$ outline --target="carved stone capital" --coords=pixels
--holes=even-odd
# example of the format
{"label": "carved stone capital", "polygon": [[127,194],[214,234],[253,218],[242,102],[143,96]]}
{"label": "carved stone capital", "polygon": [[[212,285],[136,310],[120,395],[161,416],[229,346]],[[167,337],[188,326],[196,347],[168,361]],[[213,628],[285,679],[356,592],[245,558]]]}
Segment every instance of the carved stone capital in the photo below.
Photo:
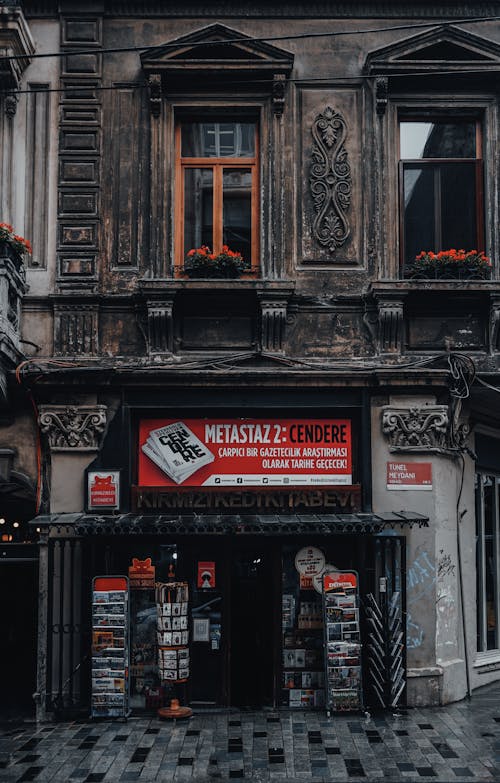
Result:
{"label": "carved stone capital", "polygon": [[149,97],[150,109],[153,117],[158,118],[161,112],[162,94],[162,81],[160,73],[151,73],[148,77]]}
{"label": "carved stone capital", "polygon": [[424,452],[443,451],[448,448],[449,415],[447,405],[433,405],[420,407],[400,408],[385,406],[382,411],[382,431],[388,440],[390,451],[395,452]]}
{"label": "carved stone capital", "polygon": [[310,171],[310,189],[316,214],[312,228],[313,237],[321,246],[333,253],[346,242],[350,235],[351,230],[347,214],[351,199],[351,170],[345,145],[347,134],[347,125],[342,115],[328,106],[321,114],[317,115],[312,127],[312,134],[314,142],[312,150],[312,163]]}
{"label": "carved stone capital", "polygon": [[106,413],[107,407],[103,405],[87,405],[75,406],[53,405],[42,405],[39,409],[39,425],[42,432],[47,437],[51,452],[78,452],[97,451],[99,447],[99,442],[106,425]]}

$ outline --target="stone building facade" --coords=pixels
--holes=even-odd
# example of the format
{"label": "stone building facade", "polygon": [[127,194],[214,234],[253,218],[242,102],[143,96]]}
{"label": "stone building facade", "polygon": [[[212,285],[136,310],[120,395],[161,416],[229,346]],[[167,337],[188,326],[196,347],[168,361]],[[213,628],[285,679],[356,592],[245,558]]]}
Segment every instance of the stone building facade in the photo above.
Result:
{"label": "stone building facade", "polygon": [[[393,704],[442,704],[462,698],[500,675],[499,368],[500,285],[498,219],[499,104],[500,2],[463,3],[385,2],[252,3],[93,0],[0,2],[0,218],[30,240],[34,251],[20,262],[0,247],[0,445],[2,525],[2,584],[21,595],[22,614],[5,611],[7,627],[37,632],[37,644],[14,668],[33,693],[40,720],[69,708],[89,710],[91,687],[91,584],[96,574],[127,574],[133,559],[151,559],[161,580],[168,552],[175,548],[178,574],[189,582],[195,607],[203,606],[197,578],[199,563],[214,563],[219,614],[209,617],[209,641],[193,643],[188,700],[194,705],[244,705],[253,698],[260,668],[259,705],[290,706],[284,676],[283,585],[291,583],[296,551],[313,546],[337,569],[359,573],[361,602],[370,594],[382,605],[395,594],[404,634],[398,642],[406,685]],[[309,478],[275,477],[291,466],[266,463],[259,479],[249,480],[236,455],[219,488],[153,473],[142,452],[146,434],[177,421],[287,426],[315,421],[325,437],[340,422],[349,422],[349,470],[316,462]],[[238,277],[190,276],[185,266],[189,250],[205,244],[218,255],[224,245],[243,254],[247,267]],[[417,272],[413,262],[418,252],[454,249],[482,251],[492,260],[484,275],[461,266],[442,274]],[[113,479],[116,495],[110,509],[92,502],[91,486],[96,477]],[[379,700],[368,655],[362,664],[366,704],[391,704],[390,686]],[[154,703],[140,695],[155,685],[135,682],[137,709]],[[227,477],[240,472],[245,491]],[[366,617],[361,623],[366,644],[371,630]],[[244,595],[255,594],[256,614]],[[304,679],[293,691],[310,691]]]}

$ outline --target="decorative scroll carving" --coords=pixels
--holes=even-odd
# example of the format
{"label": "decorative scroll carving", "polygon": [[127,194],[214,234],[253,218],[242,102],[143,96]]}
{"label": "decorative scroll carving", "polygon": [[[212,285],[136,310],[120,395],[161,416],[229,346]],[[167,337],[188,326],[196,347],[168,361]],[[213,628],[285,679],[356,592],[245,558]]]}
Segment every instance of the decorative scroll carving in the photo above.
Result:
{"label": "decorative scroll carving", "polygon": [[273,108],[276,115],[282,115],[285,102],[285,94],[286,78],[284,74],[274,74],[273,78],[272,93],[272,98]]}
{"label": "decorative scroll carving", "polygon": [[42,405],[39,410],[39,425],[42,431],[47,437],[51,451],[55,452],[72,451],[97,451],[99,447],[99,439],[106,426],[106,406],[102,405],[84,406]]}
{"label": "decorative scroll carving", "polygon": [[153,73],[148,76],[149,98],[151,114],[156,118],[160,117],[162,100],[161,93],[161,74],[157,73]]}
{"label": "decorative scroll carving", "polygon": [[384,76],[378,76],[375,81],[376,111],[379,116],[383,116],[386,111],[388,100],[388,78]]}
{"label": "decorative scroll carving", "polygon": [[443,451],[448,449],[448,443],[449,419],[447,406],[443,405],[405,408],[384,407],[382,417],[382,431],[389,441],[390,451],[422,452]]}
{"label": "decorative scroll carving", "polygon": [[324,112],[316,117],[312,129],[312,134],[314,141],[310,181],[310,187],[316,213],[313,225],[313,235],[320,245],[327,248],[332,254],[350,237],[350,227],[346,213],[350,205],[351,197],[351,171],[347,152],[344,146],[347,134],[347,127],[343,116],[328,106]]}

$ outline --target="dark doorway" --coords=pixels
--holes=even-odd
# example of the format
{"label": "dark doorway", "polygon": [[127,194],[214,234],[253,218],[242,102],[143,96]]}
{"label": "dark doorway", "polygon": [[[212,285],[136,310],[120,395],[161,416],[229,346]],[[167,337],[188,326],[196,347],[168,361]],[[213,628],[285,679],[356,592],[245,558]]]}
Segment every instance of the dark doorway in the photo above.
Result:
{"label": "dark doorway", "polygon": [[1,718],[33,717],[34,711],[33,693],[36,689],[38,562],[23,562],[13,560],[2,562],[0,568],[0,611],[2,630],[2,643],[0,647],[0,690]]}
{"label": "dark doorway", "polygon": [[230,701],[232,706],[249,707],[273,706],[274,652],[275,648],[273,615],[276,602],[275,576],[277,571],[273,567],[274,555],[270,547],[244,545],[233,551],[231,575]]}

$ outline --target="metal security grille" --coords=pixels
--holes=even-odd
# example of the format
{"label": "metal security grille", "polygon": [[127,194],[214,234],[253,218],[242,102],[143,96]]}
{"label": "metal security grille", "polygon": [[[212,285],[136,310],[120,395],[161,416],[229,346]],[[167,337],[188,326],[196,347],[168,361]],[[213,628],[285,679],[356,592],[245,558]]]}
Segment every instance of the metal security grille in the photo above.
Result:
{"label": "metal security grille", "polygon": [[51,540],[49,544],[49,589],[48,602],[46,711],[60,718],[68,718],[79,713],[89,702],[88,675],[90,648],[90,606],[89,587],[91,580],[90,548],[86,542],[76,539]]}
{"label": "metal security grille", "polygon": [[406,644],[404,628],[405,605],[404,552],[404,539],[388,537],[374,539],[375,558],[374,591],[367,594],[364,599],[365,631],[365,704],[372,708],[395,708],[405,702],[406,682]]}

